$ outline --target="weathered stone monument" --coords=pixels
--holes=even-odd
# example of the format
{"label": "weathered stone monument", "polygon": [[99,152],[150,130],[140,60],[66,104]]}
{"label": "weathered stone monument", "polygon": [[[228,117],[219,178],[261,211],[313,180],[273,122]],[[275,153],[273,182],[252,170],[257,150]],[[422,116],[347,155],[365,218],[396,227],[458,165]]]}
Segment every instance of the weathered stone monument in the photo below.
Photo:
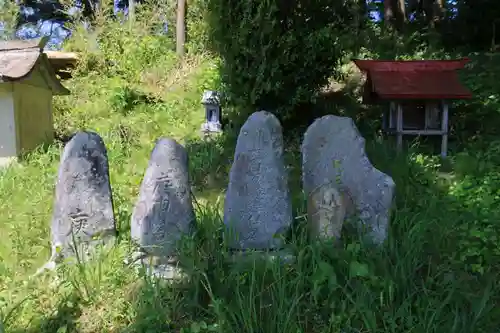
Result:
{"label": "weathered stone monument", "polygon": [[[77,132],[65,146],[60,162],[55,192],[55,198],[51,228],[52,240],[52,261],[59,256],[67,257],[75,255],[75,250],[88,250],[93,244],[108,240],[114,237],[116,233],[112,196],[109,175],[109,168],[106,148],[102,139],[98,134],[91,132]],[[81,259],[87,253],[78,253]]]}
{"label": "weathered stone monument", "polygon": [[[302,146],[303,166],[303,187],[305,194],[309,196],[323,186],[331,187],[335,185],[344,196],[344,200],[349,207],[348,201],[352,200],[354,208],[352,212],[357,214],[364,226],[368,228],[371,239],[378,244],[382,243],[387,237],[389,216],[395,188],[395,184],[392,178],[375,168],[368,159],[365,152],[365,140],[360,134],[351,118],[329,115],[318,119],[308,128],[305,134]],[[335,230],[340,229],[333,213],[331,223],[336,224]],[[334,231],[331,236],[338,232]],[[341,210],[339,214],[343,214]]]}
{"label": "weathered stone monument", "polygon": [[262,111],[251,114],[241,129],[237,141],[234,161],[230,171],[228,188],[226,193],[224,211],[224,223],[226,227],[230,248],[237,250],[253,249],[257,250],[278,249],[283,246],[280,236],[288,229],[292,221],[292,210],[287,177],[283,156],[283,143],[281,126],[277,118],[269,112]]}
{"label": "weathered stone monument", "polygon": [[184,147],[172,139],[162,138],[156,144],[151,154],[149,164],[144,176],[140,189],[138,200],[133,211],[131,223],[131,235],[140,248],[142,262],[148,264],[153,261],[153,272],[163,277],[173,277],[175,273],[177,246],[180,239],[191,231],[194,225],[195,219],[189,183],[188,162],[188,155]]}

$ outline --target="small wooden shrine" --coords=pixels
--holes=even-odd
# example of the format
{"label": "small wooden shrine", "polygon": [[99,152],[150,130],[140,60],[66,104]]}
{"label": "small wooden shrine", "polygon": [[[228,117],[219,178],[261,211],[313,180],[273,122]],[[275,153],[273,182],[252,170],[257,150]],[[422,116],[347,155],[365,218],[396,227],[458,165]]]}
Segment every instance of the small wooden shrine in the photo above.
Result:
{"label": "small wooden shrine", "polygon": [[447,152],[448,132],[448,101],[456,99],[465,99],[473,97],[471,92],[460,83],[457,71],[465,66],[469,59],[451,60],[388,61],[380,60],[353,60],[358,68],[367,75],[364,90],[363,103],[388,103],[388,107],[383,116],[383,129],[386,133],[397,135],[397,148],[402,149],[402,135],[438,135],[442,137],[441,156],[445,157]]}
{"label": "small wooden shrine", "polygon": [[6,166],[17,159],[22,154],[33,150],[43,144],[50,144],[54,138],[53,113],[53,96],[62,95],[68,95],[69,91],[63,86],[44,49],[48,41],[48,36],[38,39],[19,41],[0,41],[0,166]]}

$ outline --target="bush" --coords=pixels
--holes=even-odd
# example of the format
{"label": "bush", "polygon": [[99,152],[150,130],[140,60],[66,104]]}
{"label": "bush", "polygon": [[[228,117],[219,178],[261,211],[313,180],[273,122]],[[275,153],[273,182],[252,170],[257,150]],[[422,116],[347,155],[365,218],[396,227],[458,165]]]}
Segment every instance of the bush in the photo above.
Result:
{"label": "bush", "polygon": [[320,0],[312,2],[303,0],[287,1],[272,0],[266,1],[250,1],[208,0],[208,18],[211,47],[222,58],[221,76],[226,88],[226,96],[232,105],[248,106],[248,111],[263,109],[276,112],[280,116],[285,116],[303,102],[309,102],[332,74],[342,57],[354,45],[352,37],[346,38],[348,31],[351,37],[357,30],[362,32],[359,18],[364,15],[363,10],[355,0],[339,1]]}

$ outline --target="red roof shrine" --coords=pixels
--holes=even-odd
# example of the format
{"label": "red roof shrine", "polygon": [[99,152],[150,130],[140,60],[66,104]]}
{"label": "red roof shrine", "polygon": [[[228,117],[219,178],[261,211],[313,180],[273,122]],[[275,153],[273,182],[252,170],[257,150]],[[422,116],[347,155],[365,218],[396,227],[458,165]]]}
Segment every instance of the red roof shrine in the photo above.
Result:
{"label": "red roof shrine", "polygon": [[365,99],[371,102],[381,99],[386,100],[417,99],[464,99],[473,97],[471,92],[461,84],[458,75],[457,70],[462,69],[469,60],[467,58],[458,60],[429,60],[407,61],[363,60],[354,59],[354,61],[358,68],[367,74],[367,79],[365,85]]}

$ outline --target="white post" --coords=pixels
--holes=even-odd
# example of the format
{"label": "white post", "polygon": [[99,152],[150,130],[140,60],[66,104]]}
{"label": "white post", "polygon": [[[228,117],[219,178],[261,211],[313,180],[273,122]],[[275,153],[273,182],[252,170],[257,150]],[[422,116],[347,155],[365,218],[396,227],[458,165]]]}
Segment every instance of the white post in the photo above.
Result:
{"label": "white post", "polygon": [[427,130],[429,128],[430,122],[430,117],[431,107],[430,103],[426,101],[424,105],[425,109],[424,129],[425,130]]}
{"label": "white post", "polygon": [[396,109],[395,102],[390,102],[389,112],[388,119],[388,123],[387,121],[388,126],[387,130],[391,131],[394,127],[394,124],[393,119],[394,113]]}
{"label": "white post", "polygon": [[441,157],[444,158],[447,156],[448,130],[448,106],[446,102],[447,101],[442,101],[442,119],[441,124],[442,136],[441,153]]}
{"label": "white post", "polygon": [[397,105],[397,120],[396,118],[397,126],[396,130],[397,138],[397,150],[400,151],[402,150],[403,122],[403,113],[402,106],[399,102]]}

